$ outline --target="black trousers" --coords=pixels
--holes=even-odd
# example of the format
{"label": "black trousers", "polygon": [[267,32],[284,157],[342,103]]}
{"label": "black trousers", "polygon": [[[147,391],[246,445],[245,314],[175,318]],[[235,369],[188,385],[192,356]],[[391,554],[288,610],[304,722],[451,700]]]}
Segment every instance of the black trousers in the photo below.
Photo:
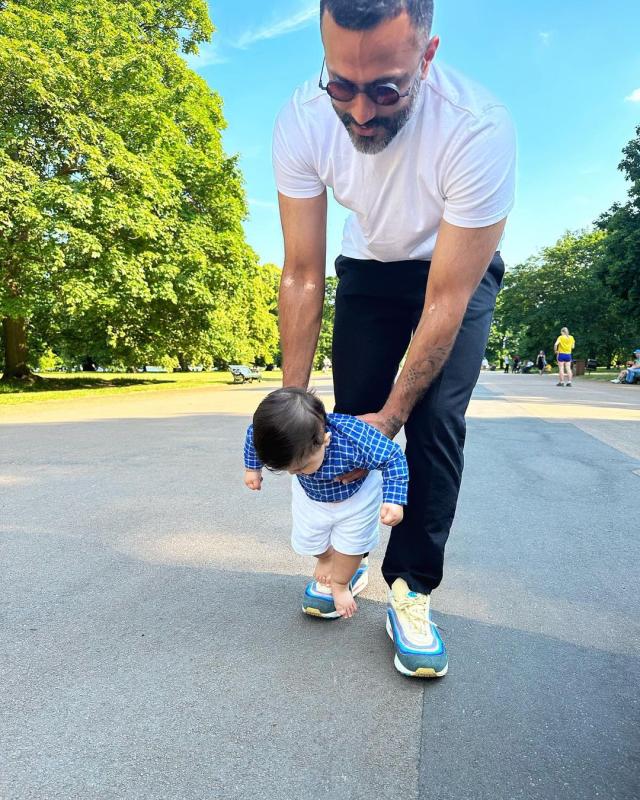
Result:
{"label": "black trousers", "polygon": [[[408,501],[403,521],[392,530],[382,569],[385,580],[390,586],[397,577],[404,578],[413,591],[428,593],[441,583],[445,547],[455,512],[463,469],[466,426],[465,415],[473,388],[477,380],[488,337],[495,301],[504,275],[504,262],[498,252],[469,303],[461,328],[450,356],[424,396],[414,408],[405,426],[406,452],[410,474]],[[379,262],[338,256],[335,269],[339,279],[336,297],[332,360],[336,405],[335,412],[358,415],[379,411],[387,400],[401,361],[422,313],[430,263],[425,261]]]}

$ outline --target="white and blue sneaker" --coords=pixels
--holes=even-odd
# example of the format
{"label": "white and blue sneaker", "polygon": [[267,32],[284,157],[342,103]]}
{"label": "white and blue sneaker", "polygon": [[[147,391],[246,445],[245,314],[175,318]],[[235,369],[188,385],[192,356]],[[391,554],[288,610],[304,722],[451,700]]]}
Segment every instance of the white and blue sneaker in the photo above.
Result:
{"label": "white and blue sneaker", "polygon": [[444,676],[449,668],[446,649],[435,624],[430,620],[430,596],[411,591],[404,579],[398,578],[394,582],[389,593],[387,612],[386,629],[395,646],[395,655],[394,664],[397,670],[407,676],[431,678]]}
{"label": "white and blue sneaker", "polygon": [[[330,588],[312,580],[306,586],[301,610],[306,614],[327,619],[337,619],[340,615],[336,610]],[[353,596],[355,596],[364,590],[368,584],[368,559],[364,558],[349,583],[349,587]]]}

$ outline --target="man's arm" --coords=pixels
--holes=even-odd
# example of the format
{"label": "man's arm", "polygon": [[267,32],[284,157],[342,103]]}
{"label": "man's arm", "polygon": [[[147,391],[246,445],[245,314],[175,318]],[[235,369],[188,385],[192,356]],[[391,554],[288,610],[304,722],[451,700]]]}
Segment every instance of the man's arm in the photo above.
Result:
{"label": "man's arm", "polygon": [[506,219],[490,226],[479,228],[462,228],[442,221],[431,263],[422,315],[409,349],[405,364],[383,408],[376,414],[367,415],[364,419],[391,438],[395,436],[408,418],[412,409],[424,394],[450,354],[469,302],[493,257],[506,223]]}
{"label": "man's arm", "polygon": [[309,380],[321,325],[325,285],[327,200],[326,191],[313,198],[295,199],[279,194],[280,214],[284,240],[285,259],[279,294],[279,324],[283,357],[283,386],[307,387]]}

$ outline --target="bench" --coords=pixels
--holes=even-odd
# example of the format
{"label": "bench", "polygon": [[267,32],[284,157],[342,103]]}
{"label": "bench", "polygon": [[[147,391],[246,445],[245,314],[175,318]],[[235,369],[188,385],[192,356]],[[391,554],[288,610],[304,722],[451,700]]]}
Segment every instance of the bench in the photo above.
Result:
{"label": "bench", "polygon": [[586,362],[586,370],[589,375],[591,371],[596,371],[598,366],[597,361],[595,358],[588,358]]}
{"label": "bench", "polygon": [[252,382],[255,380],[261,381],[261,373],[259,369],[245,365],[229,365],[229,370],[233,376],[234,383],[239,383]]}

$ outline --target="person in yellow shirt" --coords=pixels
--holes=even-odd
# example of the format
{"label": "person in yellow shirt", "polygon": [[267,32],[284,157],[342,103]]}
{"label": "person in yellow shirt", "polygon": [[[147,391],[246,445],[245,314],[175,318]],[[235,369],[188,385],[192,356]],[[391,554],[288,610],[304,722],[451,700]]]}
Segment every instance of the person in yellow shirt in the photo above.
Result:
{"label": "person in yellow shirt", "polygon": [[559,371],[559,380],[557,385],[570,387],[572,380],[572,371],[571,367],[572,357],[572,351],[575,346],[575,341],[574,337],[570,335],[567,327],[561,328],[561,334],[557,339],[554,346],[554,350],[557,356]]}

